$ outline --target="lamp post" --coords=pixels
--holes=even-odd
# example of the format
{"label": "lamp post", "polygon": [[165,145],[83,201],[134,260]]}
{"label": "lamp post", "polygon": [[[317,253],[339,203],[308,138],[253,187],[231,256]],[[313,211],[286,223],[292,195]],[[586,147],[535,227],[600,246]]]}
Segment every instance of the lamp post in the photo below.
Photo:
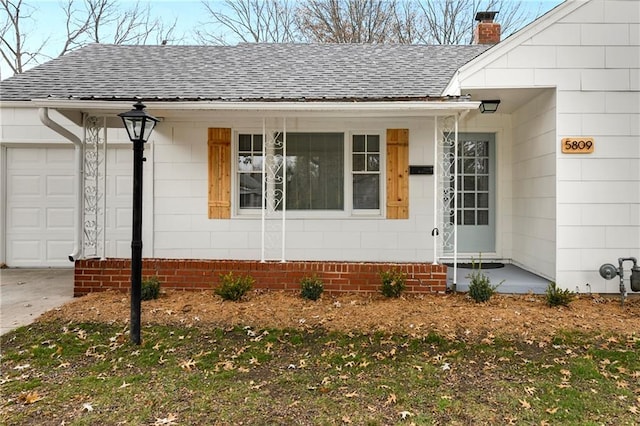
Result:
{"label": "lamp post", "polygon": [[145,160],[143,156],[144,146],[158,120],[144,111],[145,105],[138,101],[130,111],[118,114],[122,119],[130,139],[133,143],[133,190],[132,223],[131,286],[130,335],[130,341],[138,346],[141,342],[140,330],[141,316],[142,256],[142,202],[143,164]]}

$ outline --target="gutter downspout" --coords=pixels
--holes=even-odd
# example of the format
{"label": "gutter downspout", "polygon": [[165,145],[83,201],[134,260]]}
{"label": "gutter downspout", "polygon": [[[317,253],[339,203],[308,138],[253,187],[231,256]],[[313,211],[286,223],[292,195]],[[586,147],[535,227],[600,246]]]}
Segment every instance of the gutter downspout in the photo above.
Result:
{"label": "gutter downspout", "polygon": [[65,128],[61,125],[53,121],[49,116],[49,108],[42,106],[39,110],[39,118],[44,125],[70,141],[74,145],[75,151],[74,161],[75,165],[76,195],[76,218],[74,226],[74,247],[72,252],[68,257],[69,261],[73,262],[79,258],[82,242],[81,234],[82,218],[83,190],[83,160],[82,151],[83,145],[81,139],[69,130]]}

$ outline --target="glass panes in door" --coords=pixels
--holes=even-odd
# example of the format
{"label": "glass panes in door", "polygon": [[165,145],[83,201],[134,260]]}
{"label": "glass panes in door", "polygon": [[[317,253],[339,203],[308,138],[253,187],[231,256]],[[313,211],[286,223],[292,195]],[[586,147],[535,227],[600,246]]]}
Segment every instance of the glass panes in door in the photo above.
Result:
{"label": "glass panes in door", "polygon": [[467,140],[461,142],[458,147],[458,165],[457,223],[461,225],[489,225],[490,215],[490,145],[488,140]]}

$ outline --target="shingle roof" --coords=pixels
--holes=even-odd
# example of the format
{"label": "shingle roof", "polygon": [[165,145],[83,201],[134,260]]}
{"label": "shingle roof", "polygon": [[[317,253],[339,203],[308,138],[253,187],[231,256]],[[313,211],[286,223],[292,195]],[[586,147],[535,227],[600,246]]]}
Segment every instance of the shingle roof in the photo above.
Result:
{"label": "shingle roof", "polygon": [[439,96],[457,69],[484,51],[489,46],[473,45],[442,46],[385,44],[242,44],[235,46],[141,46],[92,44],[0,82],[0,101],[58,98],[120,100],[138,98],[172,101],[191,100],[277,101],[282,100],[378,100],[426,98],[430,96]]}

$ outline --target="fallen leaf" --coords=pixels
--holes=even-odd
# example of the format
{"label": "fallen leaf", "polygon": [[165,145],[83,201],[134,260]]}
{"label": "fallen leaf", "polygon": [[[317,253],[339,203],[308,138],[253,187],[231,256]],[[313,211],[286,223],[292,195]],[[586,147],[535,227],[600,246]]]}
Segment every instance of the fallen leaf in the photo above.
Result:
{"label": "fallen leaf", "polygon": [[413,416],[413,413],[412,413],[408,411],[402,411],[399,413],[401,420],[405,420],[409,417]]}
{"label": "fallen leaf", "polygon": [[153,426],[170,425],[174,424],[177,419],[177,417],[171,413],[165,418],[156,418],[156,420]]}
{"label": "fallen leaf", "polygon": [[520,403],[522,408],[527,409],[531,409],[531,406],[529,402],[523,399],[519,400]]}
{"label": "fallen leaf", "polygon": [[192,359],[188,359],[190,360],[183,360],[180,364],[180,368],[185,369],[183,370],[191,371],[193,367],[197,366],[196,365],[196,362]]}
{"label": "fallen leaf", "polygon": [[632,413],[635,414],[640,414],[640,411],[637,406],[630,406],[628,410]]}
{"label": "fallen leaf", "polygon": [[123,381],[122,385],[119,387],[120,389],[125,388],[131,386],[131,384],[130,383],[126,383],[126,381]]}
{"label": "fallen leaf", "polygon": [[19,395],[18,400],[20,402],[24,404],[32,404],[38,401],[43,399],[43,397],[36,391],[30,391],[32,392],[24,393],[24,392]]}
{"label": "fallen leaf", "polygon": [[393,393],[391,393],[388,397],[386,401],[386,405],[395,404],[397,403],[397,398],[395,394]]}
{"label": "fallen leaf", "polygon": [[95,410],[94,409],[90,403],[83,403],[82,408],[83,411],[91,412]]}
{"label": "fallen leaf", "polygon": [[550,408],[545,410],[546,412],[546,413],[550,414],[554,414],[558,411],[559,407],[553,407],[555,408]]}

